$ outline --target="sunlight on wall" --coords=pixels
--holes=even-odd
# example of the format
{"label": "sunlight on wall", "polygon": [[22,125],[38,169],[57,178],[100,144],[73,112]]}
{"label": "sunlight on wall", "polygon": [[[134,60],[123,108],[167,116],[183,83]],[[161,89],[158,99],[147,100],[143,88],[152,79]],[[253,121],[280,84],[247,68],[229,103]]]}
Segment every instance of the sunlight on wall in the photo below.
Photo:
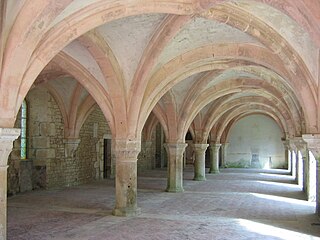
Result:
{"label": "sunlight on wall", "polygon": [[277,238],[286,240],[291,239],[297,240],[320,239],[315,237],[301,233],[277,227],[272,226],[265,224],[259,223],[252,221],[243,219],[239,219],[239,224],[244,227],[249,231],[257,233],[263,235],[271,237],[275,237]]}
{"label": "sunlight on wall", "polygon": [[227,149],[226,167],[233,167],[260,168],[267,169],[272,168],[274,169],[286,167],[285,154],[285,150],[281,140],[282,136],[281,130],[274,120],[264,115],[251,115],[241,119],[232,127],[228,136],[229,145]]}
{"label": "sunlight on wall", "polygon": [[309,186],[308,195],[309,201],[316,201],[316,167],[316,161],[314,156],[310,150],[309,153]]}

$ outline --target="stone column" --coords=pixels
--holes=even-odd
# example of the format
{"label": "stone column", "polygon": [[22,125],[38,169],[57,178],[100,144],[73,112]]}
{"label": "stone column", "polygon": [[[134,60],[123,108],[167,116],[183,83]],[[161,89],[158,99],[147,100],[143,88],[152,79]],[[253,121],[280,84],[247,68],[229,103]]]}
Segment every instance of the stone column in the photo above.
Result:
{"label": "stone column", "polygon": [[298,151],[294,150],[289,151],[292,153],[290,153],[291,159],[291,170],[292,168],[291,174],[294,178],[295,182],[297,179],[297,173],[296,175],[297,168],[297,152]]}
{"label": "stone column", "polygon": [[194,144],[195,157],[194,168],[194,180],[198,181],[202,181],[206,180],[205,175],[205,153],[208,146],[208,144]]}
{"label": "stone column", "polygon": [[[319,216],[320,216],[320,161],[320,134],[307,134],[302,136],[303,139],[307,144],[308,149],[312,152],[315,158],[317,163],[316,166],[316,211]],[[311,171],[313,170],[311,169],[310,169]]]}
{"label": "stone column", "polygon": [[308,151],[304,152],[306,153],[302,153],[303,165],[303,190],[306,194],[308,190],[308,182],[309,170],[310,172],[309,167],[309,160]]}
{"label": "stone column", "polygon": [[298,184],[302,182],[299,181],[300,177],[300,173],[301,161],[300,163],[299,152],[297,148],[296,155],[296,174],[295,172],[296,177],[295,179],[297,184],[300,185]]}
{"label": "stone column", "polygon": [[155,167],[155,149],[152,141],[146,141],[145,144],[145,149],[146,161],[145,168],[150,169],[154,169]]}
{"label": "stone column", "polygon": [[310,187],[310,168],[309,153],[309,149],[307,149],[307,145],[305,141],[301,138],[301,140],[297,145],[297,147],[301,153],[302,157],[302,165],[303,163],[302,170],[303,168],[302,172],[303,176],[302,177],[303,186],[303,191],[307,194],[308,198],[308,200],[312,198],[309,193]]}
{"label": "stone column", "polygon": [[141,149],[141,141],[118,140],[114,140],[112,145],[116,160],[116,173],[115,180],[116,198],[116,202],[115,207],[113,211],[113,215],[118,216],[135,216],[141,213],[140,208],[137,207],[137,158],[139,153]]}
{"label": "stone column", "polygon": [[7,179],[8,157],[13,147],[13,141],[19,137],[20,133],[20,129],[8,128],[0,128],[0,239],[6,239],[7,221]]}
{"label": "stone column", "polygon": [[184,191],[183,186],[183,156],[185,149],[187,145],[186,143],[168,143],[164,145],[166,149],[168,154],[168,174],[167,187],[166,191],[169,192],[182,192]]}
{"label": "stone column", "polygon": [[223,144],[210,144],[210,168],[209,173],[214,174],[219,173],[219,150],[222,145]]}
{"label": "stone column", "polygon": [[291,161],[291,173],[294,178],[294,179],[297,183],[298,179],[298,151],[295,143],[295,139],[290,139]]}
{"label": "stone column", "polygon": [[[298,162],[297,169],[297,177],[298,185],[301,186],[302,186],[304,192],[305,190],[305,170],[306,172],[305,167],[307,159],[306,160],[307,151],[306,144],[302,138],[303,137],[296,137],[294,140],[297,150],[297,158],[298,156],[297,164]],[[302,159],[300,159],[299,152],[301,155]]]}
{"label": "stone column", "polygon": [[226,164],[227,148],[229,144],[230,143],[222,143],[221,146],[221,166],[223,169],[226,165]]}
{"label": "stone column", "polygon": [[287,168],[290,173],[291,173],[292,169],[291,166],[291,157],[290,144],[289,140],[284,140],[283,143],[285,150],[285,159],[287,163]]}

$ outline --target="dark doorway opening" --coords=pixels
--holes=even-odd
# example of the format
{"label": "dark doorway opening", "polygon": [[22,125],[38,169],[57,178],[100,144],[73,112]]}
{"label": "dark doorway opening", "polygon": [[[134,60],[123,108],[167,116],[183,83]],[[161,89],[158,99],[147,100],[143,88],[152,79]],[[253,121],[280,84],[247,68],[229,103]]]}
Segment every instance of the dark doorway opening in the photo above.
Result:
{"label": "dark doorway opening", "polygon": [[112,177],[111,176],[111,139],[104,139],[104,166],[103,177],[104,179]]}

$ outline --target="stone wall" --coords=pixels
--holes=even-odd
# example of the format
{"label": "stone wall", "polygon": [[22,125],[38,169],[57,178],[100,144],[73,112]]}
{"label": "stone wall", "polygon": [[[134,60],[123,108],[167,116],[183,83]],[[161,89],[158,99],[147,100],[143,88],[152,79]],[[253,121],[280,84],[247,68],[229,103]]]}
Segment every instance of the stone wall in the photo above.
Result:
{"label": "stone wall", "polygon": [[156,132],[154,129],[154,131],[152,134],[151,139],[145,140],[145,138],[146,137],[142,136],[141,147],[141,151],[138,156],[137,168],[139,172],[140,171],[151,169],[154,169],[156,166]]}
{"label": "stone wall", "polygon": [[82,127],[80,131],[80,137],[81,141],[79,145],[78,149],[76,153],[76,170],[72,176],[70,174],[70,181],[78,184],[88,182],[100,178],[100,167],[104,167],[100,165],[100,161],[103,161],[103,153],[103,146],[101,146],[101,142],[103,142],[104,135],[111,135],[111,132],[102,112],[98,106],[95,106],[93,110],[86,120]]}
{"label": "stone wall", "polygon": [[226,164],[227,167],[236,167],[273,168],[281,168],[285,167],[286,163],[284,154],[285,150],[281,140],[282,133],[275,121],[268,117],[261,115],[251,115],[240,120],[234,125],[229,134],[228,138],[229,144],[227,149]]}
{"label": "stone wall", "polygon": [[164,146],[165,142],[165,135],[161,126],[159,122],[156,127],[155,146],[155,167],[158,168],[162,168],[167,167],[167,159],[168,159],[166,151]]}
{"label": "stone wall", "polygon": [[[77,150],[73,156],[66,156],[65,151],[64,125],[62,116],[59,107],[54,99],[45,88],[38,87],[31,90],[28,94],[26,98],[28,104],[27,141],[27,160],[20,160],[20,138],[15,141],[13,150],[8,160],[8,194],[10,195],[39,188],[57,188],[76,185],[92,181],[100,177],[101,163],[103,156],[103,146],[98,145],[103,141],[104,134],[110,135],[110,130],[102,112],[98,106],[94,106],[93,110],[84,123],[80,131],[80,143]],[[18,114],[15,127],[20,128],[20,114]]]}
{"label": "stone wall", "polygon": [[[8,160],[9,167],[8,172],[8,192],[10,195],[39,188],[57,188],[76,185],[86,183],[104,177],[104,138],[111,139],[111,132],[102,112],[99,107],[95,105],[81,128],[79,136],[80,142],[75,152],[70,157],[66,153],[66,148],[64,136],[64,125],[63,118],[58,105],[55,100],[49,93],[47,89],[42,87],[38,87],[31,90],[28,94],[26,98],[28,106],[27,127],[27,160],[20,160],[20,138],[15,141],[13,150]],[[152,169],[156,167],[156,153],[162,163],[158,165],[164,168],[166,160],[161,158],[166,158],[163,146],[163,133],[159,135],[162,130],[158,127],[154,131],[150,140],[146,141],[142,135],[141,151],[138,157],[138,171],[142,171],[148,169]],[[18,114],[15,127],[20,128],[20,114]],[[157,147],[156,140],[156,130],[158,130],[159,140],[161,144]],[[115,162],[114,156],[111,152],[111,162],[113,166]],[[111,173],[108,177],[114,176],[114,167],[112,166]]]}
{"label": "stone wall", "polygon": [[[31,90],[27,96],[27,101],[29,105],[28,125],[29,127],[29,159],[33,161],[33,164],[39,172],[35,175],[39,175],[39,186],[43,186],[50,188],[58,187],[67,185],[66,179],[67,163],[64,158],[64,125],[62,116],[59,107],[56,102],[46,89],[42,88],[36,88]],[[46,182],[41,182],[41,180]]]}

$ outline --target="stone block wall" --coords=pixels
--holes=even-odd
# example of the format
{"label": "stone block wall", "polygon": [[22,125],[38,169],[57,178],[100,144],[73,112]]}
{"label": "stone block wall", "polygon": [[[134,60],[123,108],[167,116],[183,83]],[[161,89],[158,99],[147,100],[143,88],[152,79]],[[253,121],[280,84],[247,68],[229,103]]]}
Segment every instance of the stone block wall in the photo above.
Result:
{"label": "stone block wall", "polygon": [[[79,136],[80,142],[75,152],[70,156],[66,155],[64,132],[64,121],[58,105],[46,88],[38,87],[31,90],[28,94],[26,98],[28,106],[27,127],[27,160],[20,160],[20,138],[15,141],[13,150],[8,161],[9,166],[8,173],[8,192],[10,195],[34,189],[45,188],[57,188],[77,185],[89,182],[98,179],[103,178],[104,159],[104,138],[111,138],[111,132],[102,112],[99,107],[95,105],[81,128]],[[163,139],[161,138],[161,146],[157,146],[155,129],[150,140],[146,141],[142,135],[142,146],[141,151],[138,157],[138,171],[142,171],[148,169],[152,169],[156,167],[156,152],[162,158],[164,154],[163,143]],[[18,114],[15,127],[20,128],[20,114]],[[112,166],[114,166],[115,159],[111,158]],[[114,173],[111,170],[111,177]]]}
{"label": "stone block wall", "polygon": [[84,183],[96,179],[100,178],[100,167],[104,167],[99,164],[104,159],[100,159],[103,157],[103,151],[102,147],[100,143],[102,141],[105,134],[110,135],[111,133],[110,129],[106,121],[102,112],[98,106],[95,106],[93,110],[83,125],[80,132],[80,137],[81,141],[77,150],[76,155],[77,171],[75,171],[73,177],[73,181],[79,183]]}
{"label": "stone block wall", "polygon": [[39,88],[32,89],[28,94],[26,98],[28,106],[27,120],[27,132],[28,140],[27,138],[28,145],[27,156],[30,161],[32,161],[33,167],[33,188],[37,188],[44,187],[49,188],[63,186],[65,182],[63,170],[65,165],[64,156],[64,147],[63,143],[64,135],[64,125],[62,116],[59,107],[56,102],[46,89],[38,87]]}
{"label": "stone block wall", "polygon": [[140,171],[154,169],[156,166],[156,130],[154,130],[154,132],[152,134],[151,139],[145,140],[145,138],[143,134],[142,136],[141,147],[141,151],[138,156],[137,168],[139,172]]}
{"label": "stone block wall", "polygon": [[[64,129],[64,122],[59,107],[54,99],[45,88],[38,87],[31,90],[26,97],[28,105],[27,158],[27,160],[20,160],[20,138],[15,141],[13,150],[8,160],[8,195],[40,188],[57,188],[76,185],[92,181],[93,180],[99,178],[101,157],[103,157],[103,151],[98,143],[102,141],[105,134],[110,134],[110,129],[99,107],[95,106],[83,125],[80,132],[80,143],[77,150],[73,156],[65,156]],[[15,127],[20,128],[20,114],[18,114]]]}

